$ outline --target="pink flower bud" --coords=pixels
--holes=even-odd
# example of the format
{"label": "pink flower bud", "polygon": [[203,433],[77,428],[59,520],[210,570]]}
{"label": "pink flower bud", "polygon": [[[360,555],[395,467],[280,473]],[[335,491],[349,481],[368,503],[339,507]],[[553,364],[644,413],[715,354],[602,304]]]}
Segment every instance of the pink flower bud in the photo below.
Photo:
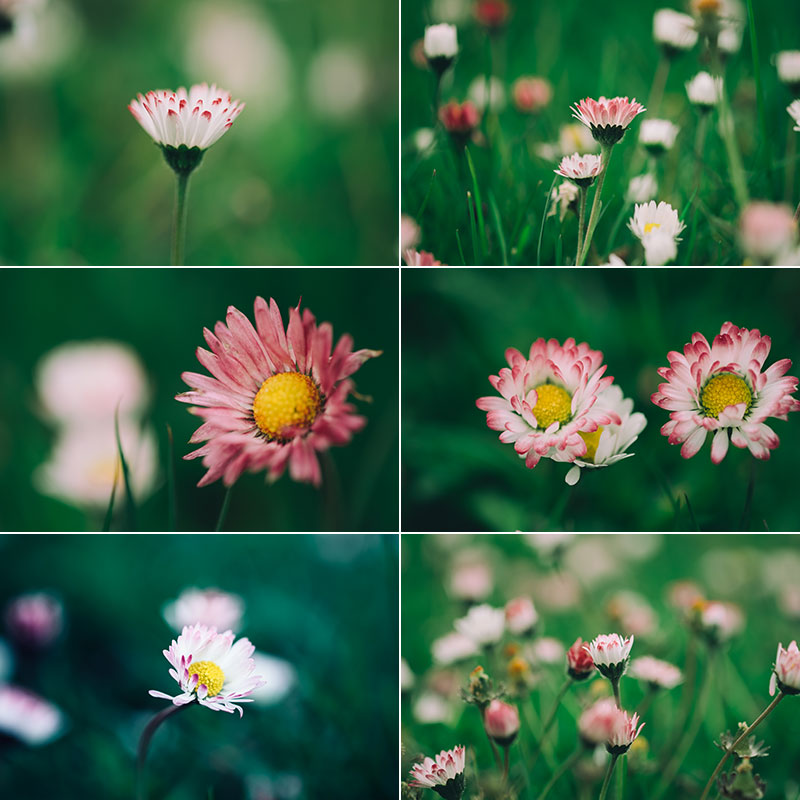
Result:
{"label": "pink flower bud", "polygon": [[527,597],[520,597],[511,600],[506,604],[505,611],[506,622],[509,630],[514,634],[518,635],[526,633],[532,630],[536,624],[539,618],[532,601]]}
{"label": "pink flower bud", "polygon": [[583,639],[579,636],[567,652],[567,672],[574,680],[578,681],[586,679],[593,673],[595,668],[591,654],[584,647]]}
{"label": "pink flower bud", "polygon": [[770,683],[770,695],[774,695],[776,686],[785,694],[800,694],[800,653],[796,641],[792,641],[787,649],[779,644],[773,673]]}
{"label": "pink flower bud", "polygon": [[504,747],[508,747],[513,742],[520,728],[519,714],[516,707],[499,700],[493,700],[486,709],[484,716],[484,723],[487,734],[499,744]]}

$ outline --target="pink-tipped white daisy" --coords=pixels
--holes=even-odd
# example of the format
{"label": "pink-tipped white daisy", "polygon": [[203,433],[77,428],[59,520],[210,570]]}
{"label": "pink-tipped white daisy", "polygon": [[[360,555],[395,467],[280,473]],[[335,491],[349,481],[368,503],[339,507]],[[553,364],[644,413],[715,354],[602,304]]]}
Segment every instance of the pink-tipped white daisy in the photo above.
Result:
{"label": "pink-tipped white daisy", "polygon": [[775,693],[777,687],[782,693],[794,695],[800,694],[800,653],[796,641],[792,641],[787,649],[779,643],[773,673],[771,677],[769,691],[772,697]]}
{"label": "pink-tipped white daisy", "polygon": [[650,656],[644,656],[632,660],[628,675],[647,684],[652,689],[672,689],[684,680],[680,669],[672,664]]}
{"label": "pink-tipped white daisy", "polygon": [[617,708],[617,713],[613,720],[612,729],[609,737],[606,742],[606,750],[613,755],[621,755],[627,751],[641,732],[645,723],[639,724],[639,715],[635,713],[630,717],[626,711]]}
{"label": "pink-tipped white daisy", "polygon": [[647,110],[634,99],[630,100],[626,97],[617,97],[609,99],[602,96],[597,100],[586,98],[573,106],[573,116],[589,128],[594,138],[603,145],[608,146],[614,145],[622,139],[626,130],[636,116]]}
{"label": "pink-tipped white daisy", "polygon": [[0,733],[13,737],[29,746],[38,746],[46,744],[59,736],[64,730],[66,721],[63,714],[57,707],[25,689],[10,685],[0,685]]}
{"label": "pink-tipped white daisy", "polygon": [[595,433],[601,425],[621,424],[621,418],[614,412],[596,406],[598,395],[613,382],[612,376],[603,377],[607,367],[602,364],[602,353],[590,349],[586,343],[577,344],[571,337],[561,345],[558,341],[539,339],[532,344],[528,358],[512,347],[505,352],[509,366],[488,379],[501,396],[481,397],[476,402],[477,407],[487,412],[487,427],[501,432],[499,441],[512,444],[520,457],[524,457],[528,468],[534,468],[541,458],[558,456],[559,460],[572,462],[588,453],[586,435]]}
{"label": "pink-tipped white daisy", "polygon": [[661,428],[661,433],[669,438],[670,444],[682,444],[681,455],[688,459],[700,450],[708,433],[713,433],[711,459],[716,465],[725,457],[730,443],[739,448],[748,448],[755,458],[769,459],[771,450],[779,446],[779,438],[765,422],[770,417],[786,420],[789,412],[800,410],[800,402],[790,395],[797,389],[798,379],[785,374],[791,366],[790,359],[782,359],[761,372],[771,346],[771,339],[755,330],[740,328],[726,321],[711,345],[701,333],[695,333],[682,354],[675,351],[668,352],[669,367],[660,368],[658,372],[666,381],[651,398],[656,405],[670,412],[670,420]]}
{"label": "pink-tipped white daisy", "polygon": [[[625,452],[636,440],[647,424],[647,420],[641,412],[633,413],[633,401],[624,397],[622,391],[615,383],[597,394],[597,409],[603,409],[609,415],[614,414],[619,420],[619,424],[613,422],[605,426],[601,426],[592,433],[584,433],[582,437],[587,445],[586,453],[573,461],[573,465],[565,477],[566,484],[575,485],[580,479],[582,469],[592,469],[610,466],[635,454]],[[557,461],[563,460],[558,453],[553,458]]]}
{"label": "pink-tipped white daisy", "polygon": [[255,648],[246,637],[236,641],[231,630],[219,634],[215,628],[198,624],[185,627],[177,640],[173,640],[169,649],[162,652],[171,666],[169,674],[180,686],[181,692],[174,696],[150,689],[149,694],[154,697],[170,700],[177,706],[195,702],[216,711],[244,713],[239,703],[252,702],[250,694],[264,683],[263,677],[255,673],[255,662],[252,657]]}
{"label": "pink-tipped white daisy", "polygon": [[244,104],[233,100],[231,94],[215,85],[195,84],[189,90],[181,86],[177,91],[163,90],[151,91],[144,95],[140,94],[127,106],[135,118],[143,128],[163,150],[167,161],[176,172],[191,172],[199,163],[205,150],[215,143],[228,129],[244,108]]}
{"label": "pink-tipped white daisy", "polygon": [[587,187],[594,183],[602,168],[602,162],[600,156],[589,154],[582,155],[576,153],[572,155],[563,157],[555,173],[571,180],[579,186]]}
{"label": "pink-tipped white daisy", "polygon": [[599,635],[591,642],[584,645],[584,649],[590,654],[595,665],[602,675],[612,680],[617,680],[623,675],[627,668],[631,649],[634,642],[634,636],[625,638],[616,633]]}
{"label": "pink-tipped white daisy", "polygon": [[246,471],[268,470],[268,480],[277,480],[287,467],[293,480],[320,485],[321,472],[316,452],[348,443],[353,433],[364,427],[366,419],[353,413],[354,409],[346,400],[354,385],[349,378],[368,359],[380,355],[380,351],[364,349],[352,352],[352,338],[345,333],[333,346],[333,330],[329,323],[318,324],[309,309],[291,308],[286,329],[274,299],[268,304],[260,297],[255,300],[255,328],[243,313],[230,306],[224,323],[218,321],[213,332],[204,328],[204,337],[211,350],[197,348],[197,358],[214,377],[186,371],[181,377],[193,390],[177,396],[177,400],[195,405],[190,411],[204,421],[191,438],[191,443],[207,442],[184,459],[202,458],[207,472],[197,485],[204,486],[220,479],[229,487]]}
{"label": "pink-tipped white daisy", "polygon": [[787,107],[787,111],[796,124],[793,129],[795,131],[800,131],[800,100],[795,100]]}
{"label": "pink-tipped white daisy", "polygon": [[410,786],[433,789],[446,800],[459,800],[464,790],[465,750],[464,746],[457,746],[450,750],[443,750],[434,759],[427,757],[420,763],[414,764],[410,771],[413,777]]}
{"label": "pink-tipped white daisy", "polygon": [[244,612],[244,603],[241,597],[215,589],[186,588],[176,599],[165,606],[163,612],[165,620],[175,631],[181,631],[184,627],[196,624],[201,624],[221,630],[239,630]]}

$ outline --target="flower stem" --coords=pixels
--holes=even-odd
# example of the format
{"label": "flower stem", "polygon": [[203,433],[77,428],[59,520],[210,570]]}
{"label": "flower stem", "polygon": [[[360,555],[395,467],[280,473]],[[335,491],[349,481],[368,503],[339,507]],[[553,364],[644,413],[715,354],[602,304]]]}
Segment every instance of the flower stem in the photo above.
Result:
{"label": "flower stem", "polygon": [[769,715],[785,695],[781,690],[774,699],[751,725],[744,731],[738,737],[725,752],[711,776],[699,800],[706,800],[707,797],[716,779],[728,758],[738,745],[741,742]]}
{"label": "flower stem", "polygon": [[583,750],[582,746],[579,746],[556,770],[536,800],[545,800],[550,791],[556,783],[563,775],[568,770],[575,764],[582,754]]}
{"label": "flower stem", "polygon": [[611,683],[614,697],[617,707],[621,709],[621,703],[619,685],[621,676],[614,679],[611,679]]}
{"label": "flower stem", "polygon": [[233,487],[233,484],[227,488],[216,526],[215,532],[222,532],[229,506]]}
{"label": "flower stem", "polygon": [[605,777],[598,800],[605,800],[608,790],[613,772],[617,761],[620,755],[614,754],[611,759]]}
{"label": "flower stem", "polygon": [[584,231],[586,204],[588,191],[588,187],[583,187],[579,187],[579,194],[580,198],[579,203],[579,221],[578,236],[576,258],[576,267],[578,264],[578,260],[580,256],[582,249]]}
{"label": "flower stem", "polygon": [[182,705],[173,705],[163,710],[154,716],[149,722],[143,731],[138,744],[137,755],[137,800],[146,800],[147,793],[145,783],[145,765],[147,756],[152,738],[158,728],[167,718],[194,704],[193,702]]}
{"label": "flower stem", "polygon": [[485,714],[483,709],[478,708],[485,733],[490,744],[494,758],[496,768],[500,771],[501,765],[501,761],[497,747],[492,737],[491,737],[486,729],[485,722]]}
{"label": "flower stem", "polygon": [[539,739],[539,743],[529,767],[530,772],[541,754],[544,741],[555,720],[557,712],[563,698],[573,683],[573,679],[569,676],[560,689],[557,695],[552,708],[542,728]]}
{"label": "flower stem", "polygon": [[184,253],[186,222],[186,202],[189,174],[188,172],[176,172],[177,180],[177,189],[174,216],[172,247],[172,266],[182,266],[184,262]]}
{"label": "flower stem", "polygon": [[609,145],[601,144],[601,159],[602,169],[598,178],[591,211],[582,249],[576,262],[576,266],[582,266],[588,254],[595,228],[597,224],[600,202],[600,198],[613,147],[613,145]]}
{"label": "flower stem", "polygon": [[654,116],[656,116],[662,100],[665,87],[671,64],[671,60],[662,50],[662,53],[653,81],[647,106]]}
{"label": "flower stem", "polygon": [[509,753],[510,749],[509,745],[504,747],[503,770],[503,784],[507,785],[508,781],[509,769]]}

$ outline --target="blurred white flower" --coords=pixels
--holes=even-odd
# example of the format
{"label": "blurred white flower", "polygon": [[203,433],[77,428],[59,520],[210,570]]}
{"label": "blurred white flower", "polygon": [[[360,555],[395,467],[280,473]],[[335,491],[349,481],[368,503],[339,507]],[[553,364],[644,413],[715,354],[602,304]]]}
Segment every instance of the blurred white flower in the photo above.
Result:
{"label": "blurred white flower", "polygon": [[675,259],[677,255],[677,244],[675,239],[666,231],[654,231],[653,233],[643,238],[642,242],[644,250],[645,262],[647,266],[663,266],[669,263]]}
{"label": "blurred white flower", "polygon": [[435,142],[435,131],[431,128],[420,128],[415,131],[413,135],[413,143],[415,148],[422,154],[432,148]]}
{"label": "blurred white flower", "polygon": [[24,689],[9,685],[0,685],[0,731],[19,740],[29,746],[38,746],[46,744],[61,735],[65,726],[65,719],[61,711],[54,705]]}
{"label": "blurred white flower", "polygon": [[562,155],[568,155],[575,152],[584,153],[597,152],[599,149],[599,143],[594,138],[589,128],[582,124],[578,123],[569,123],[561,126],[559,134],[559,145]]}
{"label": "blurred white flower", "polygon": [[184,43],[186,67],[191,75],[210,76],[233,95],[244,99],[247,104],[247,119],[257,115],[261,124],[269,124],[282,118],[292,95],[291,62],[283,40],[262,9],[251,4],[206,2],[187,6],[181,29],[181,39]]}
{"label": "blurred white flower", "polygon": [[469,638],[478,646],[483,646],[495,644],[502,638],[506,625],[504,609],[498,609],[486,604],[471,607],[466,616],[455,621],[456,631]]}
{"label": "blurred white flower", "polygon": [[448,723],[452,721],[453,713],[452,706],[443,698],[439,695],[433,692],[424,692],[417,700],[414,704],[412,712],[415,719],[418,723],[423,724]]}
{"label": "blurred white flower", "polygon": [[549,208],[547,216],[553,216],[558,212],[559,221],[563,221],[568,209],[572,203],[577,203],[579,189],[576,184],[568,180],[564,180],[557,187],[552,190],[550,198]]}
{"label": "blurred white flower", "polygon": [[11,637],[22,646],[28,648],[46,648],[59,637],[63,629],[63,605],[53,594],[45,592],[36,592],[20,595],[11,600],[5,609],[5,622]]}
{"label": "blurred white flower", "polygon": [[493,111],[498,112],[504,110],[507,104],[507,97],[505,85],[499,78],[492,76],[489,81],[487,90],[487,82],[485,76],[477,76],[470,84],[467,93],[468,97],[481,112],[485,111],[487,106],[487,98]]}
{"label": "blurred white flower", "polygon": [[35,369],[35,381],[40,404],[47,416],[63,424],[93,423],[104,418],[113,420],[117,406],[121,417],[140,413],[147,402],[149,393],[146,375],[139,357],[128,345],[114,341],[96,340],[81,342],[67,342],[56,347],[40,359]]}
{"label": "blurred white flower", "polygon": [[424,34],[424,54],[427,59],[435,59],[439,58],[452,59],[457,55],[458,51],[457,29],[455,25],[444,23],[426,26]]}
{"label": "blurred white flower", "polygon": [[163,615],[168,624],[178,633],[185,627],[200,624],[216,628],[221,631],[232,630],[235,634],[240,630],[244,608],[244,602],[241,597],[212,588],[202,589],[191,587],[183,590],[177,599],[167,604],[163,609]]}
{"label": "blurred white flower", "polygon": [[624,590],[613,595],[608,604],[608,610],[611,617],[625,631],[636,636],[646,636],[654,632],[657,628],[658,620],[654,610],[645,597],[632,591]]}
{"label": "blurred white flower", "polygon": [[410,667],[405,659],[401,659],[400,664],[400,683],[402,691],[410,691],[413,687],[416,681],[416,678]]}
{"label": "blurred white flower", "polygon": [[431,648],[434,661],[443,665],[448,665],[469,658],[477,653],[478,649],[474,641],[470,638],[458,632],[452,632],[433,641]]}
{"label": "blurred white flower", "polygon": [[628,672],[628,676],[649,684],[654,689],[662,688],[671,689],[683,682],[683,676],[679,668],[669,663],[650,656],[644,656],[632,660]]}
{"label": "blurred white flower", "polygon": [[460,554],[453,565],[450,575],[449,587],[451,596],[459,599],[471,601],[479,601],[485,599],[491,592],[494,586],[494,579],[491,568],[487,562],[487,555],[482,551],[473,551],[464,551]]}
{"label": "blurred white flower", "polygon": [[552,637],[542,637],[535,640],[529,649],[532,661],[539,664],[561,664],[564,660],[566,653],[566,649],[562,642]]}
{"label": "blurred white flower", "polygon": [[647,118],[642,121],[639,131],[639,141],[651,154],[658,155],[672,148],[680,128],[669,120],[663,119]]}
{"label": "blurred white flower", "polygon": [[741,48],[743,33],[743,26],[737,21],[729,24],[723,24],[718,36],[717,43],[720,51],[727,54],[736,54]]}
{"label": "blurred white flower", "polygon": [[664,8],[656,11],[653,20],[653,37],[655,42],[669,50],[676,51],[689,50],[696,44],[698,37],[693,18],[689,15],[678,12],[670,8]]}
{"label": "blurred white flower", "polygon": [[628,202],[637,203],[646,203],[656,198],[658,190],[657,178],[651,172],[631,178],[626,195]]}
{"label": "blurred white flower", "polygon": [[[58,498],[75,506],[103,509],[108,506],[115,475],[119,468],[115,507],[125,503],[124,483],[119,461],[113,421],[106,425],[73,426],[63,431],[56,440],[48,461],[38,467],[33,476],[34,486],[43,494]],[[132,489],[137,500],[141,500],[155,488],[158,470],[156,439],[151,429],[141,431],[133,424],[120,420],[120,438],[130,474]]]}
{"label": "blurred white flower", "polygon": [[369,68],[362,53],[353,46],[341,43],[325,45],[314,57],[308,69],[307,89],[312,107],[322,116],[340,120],[351,116],[363,106],[370,92],[370,77]]}
{"label": "blurred white flower", "polygon": [[782,51],[776,54],[776,65],[778,77],[781,82],[791,85],[800,84],[800,50],[793,50],[791,51]]}
{"label": "blurred white flower", "polygon": [[713,77],[707,72],[701,71],[685,84],[688,98],[691,103],[698,106],[703,110],[709,110],[718,104],[722,95],[722,77]]}
{"label": "blurred white flower", "polygon": [[506,623],[510,632],[516,635],[526,634],[532,630],[538,621],[539,617],[532,600],[526,596],[522,596],[508,601],[505,607]]}
{"label": "blurred white flower", "polygon": [[620,572],[622,565],[618,559],[613,558],[600,537],[591,536],[578,539],[565,554],[565,564],[567,568],[581,578],[583,583],[592,586]]}
{"label": "blurred white flower", "polygon": [[294,688],[297,682],[297,673],[293,665],[287,660],[257,651],[252,656],[255,663],[254,673],[260,675],[264,682],[261,686],[253,690],[249,696],[259,705],[275,705],[284,699]]}
{"label": "blurred white flower", "polygon": [[[797,230],[792,210],[788,205],[761,201],[749,203],[742,211],[739,221],[739,237],[743,251],[757,264],[762,265],[770,264],[781,253],[789,248],[796,240]],[[800,101],[797,106],[800,110]]]}

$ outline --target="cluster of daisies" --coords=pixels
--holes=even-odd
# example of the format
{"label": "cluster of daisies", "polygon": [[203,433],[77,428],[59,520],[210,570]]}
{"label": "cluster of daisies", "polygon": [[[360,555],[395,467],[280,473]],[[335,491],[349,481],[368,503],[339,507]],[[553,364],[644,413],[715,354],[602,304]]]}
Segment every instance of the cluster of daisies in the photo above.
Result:
{"label": "cluster of daisies", "polygon": [[[701,164],[709,127],[717,130],[724,143],[739,212],[737,241],[744,258],[751,264],[800,264],[796,219],[786,204],[750,200],[727,97],[725,73],[726,62],[740,50],[745,23],[740,6],[732,0],[692,0],[692,16],[666,7],[656,11],[653,17],[653,39],[662,56],[651,89],[650,116],[640,124],[638,140],[641,150],[634,155],[630,170],[646,161],[646,170],[630,179],[624,201],[634,207],[627,226],[642,246],[640,262],[657,267],[678,261],[678,251],[685,222],[676,208],[658,196],[661,182],[668,184],[663,156],[674,147],[682,130],[673,120],[657,117],[672,64],[677,58],[701,45],[703,52],[697,63],[710,64],[711,72],[701,68],[685,85],[686,96],[697,117],[694,157]],[[626,97],[581,99],[572,109],[578,125],[562,124],[557,143],[533,143],[532,150],[543,160],[561,159],[554,173],[565,180],[551,190],[545,211],[547,217],[558,215],[562,223],[568,211],[574,212],[578,225],[575,265],[586,263],[591,251],[600,264],[604,255],[592,250],[595,229],[603,208],[601,193],[613,146],[621,140],[635,118],[646,111],[643,105]],[[467,100],[440,102],[442,80],[459,55],[458,27],[447,20],[429,26],[411,54],[416,63],[434,73],[436,86],[436,128],[418,130],[413,141],[422,154],[434,147],[438,130],[446,132],[461,152],[467,143],[489,144],[481,129],[485,115],[502,111],[506,104],[506,87],[499,77],[479,75],[470,86]],[[509,89],[514,107],[521,114],[538,115],[550,104],[553,94],[551,83],[542,76],[520,76]],[[776,53],[777,77],[796,97],[787,110],[800,132],[800,50]],[[414,218],[404,215],[401,222],[401,256],[408,266],[440,266],[433,253],[418,249],[423,233]],[[479,0],[473,6],[473,17],[486,31],[491,42],[506,29],[513,10],[506,0]],[[624,266],[626,262],[613,251],[605,256],[607,265]],[[587,207],[587,192],[596,183],[591,212]],[[716,115],[719,125],[709,125]]]}
{"label": "cluster of daisies", "polygon": [[[413,707],[417,722],[453,722],[452,718],[434,708],[429,692],[458,694],[456,679],[447,675],[457,667],[471,670],[466,687],[459,692],[463,703],[476,708],[507,787],[510,781],[509,762],[519,761],[518,770],[530,776],[561,707],[569,690],[592,683],[579,699],[581,707],[575,730],[575,751],[532,795],[543,800],[570,767],[577,769],[583,781],[603,775],[578,764],[587,757],[597,769],[603,751],[607,752],[605,790],[616,761],[635,746],[645,724],[642,720],[657,693],[671,691],[685,682],[680,667],[647,654],[631,659],[635,635],[601,634],[586,643],[579,636],[568,649],[557,640],[541,636],[540,616],[529,596],[515,597],[500,608],[484,602],[494,589],[486,552],[480,560],[477,550],[472,561],[454,561],[450,577],[449,594],[468,605],[468,612],[454,622],[453,630],[433,642],[431,650],[438,671],[424,682],[431,688],[421,695]],[[692,639],[712,656],[744,629],[744,618],[738,605],[705,599],[693,583],[681,581],[671,586],[669,598]],[[467,769],[482,771],[487,766],[463,744],[418,761],[411,767],[409,787],[433,790],[446,800],[460,800],[468,784]],[[540,682],[534,664],[562,665],[565,681],[549,714],[543,714],[535,733],[537,745],[532,754],[527,747],[511,750],[527,717],[521,711]],[[769,695],[780,698],[800,693],[800,651],[793,640],[787,648],[779,643],[769,685]],[[623,676],[639,681],[646,693],[633,714],[622,703]],[[736,748],[747,736],[723,734],[725,757],[735,752],[741,759],[744,752]],[[482,666],[472,667],[478,660],[505,672],[508,682],[499,686]],[[408,695],[415,691],[416,677],[403,661],[402,688]],[[560,558],[546,542],[530,542],[541,553]],[[631,627],[641,626],[641,613],[630,617]],[[685,719],[676,721],[677,731],[685,735]],[[748,735],[769,711],[752,725],[741,728]],[[736,775],[720,775],[721,785]],[[595,682],[598,676],[608,683]],[[667,784],[675,777],[667,774]],[[639,749],[646,753],[646,742]]]}
{"label": "cluster of daisies", "polygon": [[[516,452],[532,470],[543,457],[572,465],[566,476],[567,484],[577,483],[582,469],[607,467],[633,454],[626,452],[648,422],[606,373],[602,353],[568,338],[563,345],[556,340],[537,339],[526,356],[513,347],[505,352],[508,365],[488,379],[499,396],[480,397],[475,405],[487,413],[487,427],[500,432],[500,442],[513,445]],[[786,421],[789,412],[800,410],[800,401],[791,396],[798,386],[798,378],[786,375],[792,362],[785,358],[763,369],[771,344],[770,336],[726,322],[710,345],[703,333],[695,333],[682,354],[673,350],[668,354],[669,366],[658,370],[664,381],[650,399],[671,414],[661,431],[672,444],[681,444],[681,455],[688,459],[698,452],[709,433],[713,434],[710,457],[716,465],[725,457],[729,444],[749,450],[757,459],[768,459],[780,440],[767,422],[770,417]]]}

